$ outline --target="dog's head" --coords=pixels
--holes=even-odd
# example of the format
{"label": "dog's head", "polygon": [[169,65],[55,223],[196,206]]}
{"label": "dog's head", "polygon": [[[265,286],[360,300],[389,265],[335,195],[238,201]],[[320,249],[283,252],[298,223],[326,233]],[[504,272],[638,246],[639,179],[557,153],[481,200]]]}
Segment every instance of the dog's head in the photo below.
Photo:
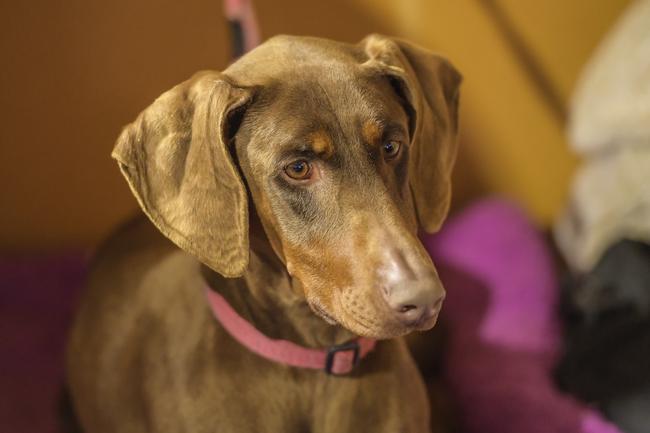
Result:
{"label": "dog's head", "polygon": [[433,327],[445,294],[432,262],[417,237],[418,225],[429,232],[439,229],[450,203],[450,174],[456,152],[458,73],[446,60],[410,43],[372,34],[356,46],[318,39],[284,36],[273,38],[230,66],[224,73],[204,72],[166,92],[122,132],[113,153],[142,208],[165,235],[223,276],[236,277],[246,272],[249,254],[248,235],[249,197],[274,249],[314,310],[329,322],[336,322],[360,335],[384,338]]}

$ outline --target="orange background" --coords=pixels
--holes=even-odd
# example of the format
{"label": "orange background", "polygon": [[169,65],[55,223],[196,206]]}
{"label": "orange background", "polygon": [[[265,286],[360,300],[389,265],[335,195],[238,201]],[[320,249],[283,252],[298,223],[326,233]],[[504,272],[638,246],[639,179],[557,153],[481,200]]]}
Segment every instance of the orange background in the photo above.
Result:
{"label": "orange background", "polygon": [[[119,130],[161,93],[201,69],[223,69],[228,61],[229,36],[220,1],[191,1],[151,0],[98,2],[73,0],[63,3],[36,0],[32,2],[4,2],[0,7],[0,44],[3,56],[0,78],[1,115],[0,150],[0,250],[12,251],[84,248],[93,245],[119,221],[135,211],[136,205],[109,154]],[[401,0],[300,1],[296,0],[257,0],[255,4],[263,38],[279,33],[307,34],[354,42],[373,31],[405,37],[447,55],[466,76],[462,94],[462,156],[457,172],[456,195],[458,203],[485,192],[503,193],[523,204],[540,224],[547,226],[562,205],[575,162],[567,150],[562,121],[556,117],[481,0]],[[578,74],[596,44],[628,2],[624,0],[504,0],[493,2],[503,11],[565,105]]]}

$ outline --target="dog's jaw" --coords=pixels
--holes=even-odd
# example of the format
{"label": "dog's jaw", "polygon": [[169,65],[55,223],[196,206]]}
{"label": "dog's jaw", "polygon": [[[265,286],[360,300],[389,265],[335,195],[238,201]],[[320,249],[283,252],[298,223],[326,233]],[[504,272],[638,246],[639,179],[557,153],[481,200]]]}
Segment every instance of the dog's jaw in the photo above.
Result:
{"label": "dog's jaw", "polygon": [[319,302],[308,302],[309,306],[316,315],[320,317],[326,322],[331,325],[337,325],[338,323],[325,309]]}

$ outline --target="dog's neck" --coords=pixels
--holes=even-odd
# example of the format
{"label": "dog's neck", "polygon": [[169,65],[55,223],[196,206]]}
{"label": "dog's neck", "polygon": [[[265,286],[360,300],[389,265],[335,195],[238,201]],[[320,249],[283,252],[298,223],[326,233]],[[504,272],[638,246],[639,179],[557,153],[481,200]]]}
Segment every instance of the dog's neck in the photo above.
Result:
{"label": "dog's neck", "polygon": [[288,340],[306,347],[321,348],[346,342],[356,337],[341,326],[328,324],[313,312],[307,303],[298,282],[289,275],[285,266],[273,250],[260,224],[252,223],[250,233],[250,260],[248,269],[243,277],[232,279],[225,278],[205,266],[201,267],[204,277],[212,289],[218,291],[240,315],[268,337]]}

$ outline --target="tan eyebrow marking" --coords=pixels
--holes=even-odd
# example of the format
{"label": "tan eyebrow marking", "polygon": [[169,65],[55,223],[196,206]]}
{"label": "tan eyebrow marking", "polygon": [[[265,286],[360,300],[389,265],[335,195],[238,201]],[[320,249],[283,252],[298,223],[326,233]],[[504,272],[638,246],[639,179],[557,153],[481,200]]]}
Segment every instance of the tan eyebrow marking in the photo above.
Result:
{"label": "tan eyebrow marking", "polygon": [[331,157],[334,153],[334,147],[331,139],[329,135],[323,130],[321,129],[314,132],[309,135],[309,139],[311,142],[313,151],[317,154],[322,155],[327,158]]}
{"label": "tan eyebrow marking", "polygon": [[368,120],[363,123],[362,128],[362,135],[366,144],[370,146],[374,145],[381,139],[382,135],[382,129],[379,123],[372,120]]}

